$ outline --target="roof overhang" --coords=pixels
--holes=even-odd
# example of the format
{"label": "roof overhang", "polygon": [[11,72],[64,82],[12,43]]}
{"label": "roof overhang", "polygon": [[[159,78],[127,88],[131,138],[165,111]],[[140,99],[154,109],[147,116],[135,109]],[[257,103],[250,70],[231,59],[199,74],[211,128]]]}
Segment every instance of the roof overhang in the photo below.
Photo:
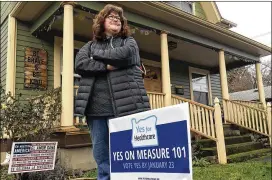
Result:
{"label": "roof overhang", "polygon": [[183,30],[207,39],[207,41],[211,41],[234,48],[242,52],[244,52],[254,56],[258,58],[272,54],[271,53],[271,48],[263,44],[246,37],[242,35],[222,27],[211,22],[207,21],[185,12],[177,8],[171,6],[165,3],[159,2],[131,2],[119,1],[118,4],[126,8],[131,11],[154,20],[164,23],[171,27],[174,27],[178,29]]}
{"label": "roof overhang", "polygon": [[[237,50],[237,54],[242,56],[245,55],[251,59],[255,60],[255,61],[261,57],[266,56],[271,54],[271,48],[258,42],[210,22],[202,19],[171,6],[161,2],[130,2],[120,1],[115,3],[126,9],[125,13],[129,20],[133,22],[145,22],[145,25],[160,30],[167,30],[175,35],[196,43],[201,42],[204,46],[206,45],[216,49],[223,49],[228,52],[232,49]],[[41,23],[53,15],[53,12],[57,10],[61,2],[18,2],[12,12],[12,15],[20,20],[30,22],[32,25],[33,33],[36,29],[35,23]],[[97,11],[101,10],[105,4],[101,2],[76,2],[80,5],[88,6]],[[35,7],[35,14],[31,9],[33,10]]]}

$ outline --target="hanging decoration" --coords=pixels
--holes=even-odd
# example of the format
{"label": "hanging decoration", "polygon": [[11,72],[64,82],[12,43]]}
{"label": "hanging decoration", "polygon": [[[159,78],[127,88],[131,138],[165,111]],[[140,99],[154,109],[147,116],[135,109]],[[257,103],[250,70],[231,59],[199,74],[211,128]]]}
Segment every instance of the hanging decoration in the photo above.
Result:
{"label": "hanging decoration", "polygon": [[[51,18],[52,19],[47,22],[49,22],[48,24],[44,24],[41,28],[39,28],[38,32],[48,32],[53,29],[52,28],[55,22],[62,20],[64,15],[63,8],[60,7],[56,12]],[[85,21],[83,20],[91,21],[95,18],[96,14],[87,9],[83,7],[79,7],[80,10],[84,10],[82,11],[78,11],[78,9],[74,10],[74,17],[80,21]],[[148,29],[137,27],[133,25],[129,24],[131,32],[132,35],[137,33],[138,32],[142,35],[148,36],[149,35],[152,33],[157,33],[157,31],[156,29],[148,28]],[[86,16],[86,11],[89,14],[87,15]],[[37,38],[37,33],[36,36]]]}

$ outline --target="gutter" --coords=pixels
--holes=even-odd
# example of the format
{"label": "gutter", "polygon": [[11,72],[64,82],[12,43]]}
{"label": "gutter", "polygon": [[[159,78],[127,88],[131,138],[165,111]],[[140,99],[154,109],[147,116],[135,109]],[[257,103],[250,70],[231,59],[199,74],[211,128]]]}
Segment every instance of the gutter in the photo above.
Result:
{"label": "gutter", "polygon": [[221,18],[220,22],[226,25],[230,28],[237,27],[237,24],[230,21],[226,19],[222,18]]}
{"label": "gutter", "polygon": [[195,24],[198,24],[203,26],[207,28],[213,30],[211,31],[216,31],[224,34],[230,37],[243,42],[254,46],[262,49],[266,51],[271,53],[271,47],[270,47],[258,42],[239,34],[224,28],[210,22],[202,19],[193,15],[189,14],[177,9],[170,6],[164,3],[158,2],[141,2],[147,4],[148,4],[155,7],[166,10],[167,11],[174,14],[178,15],[178,16],[187,20]]}

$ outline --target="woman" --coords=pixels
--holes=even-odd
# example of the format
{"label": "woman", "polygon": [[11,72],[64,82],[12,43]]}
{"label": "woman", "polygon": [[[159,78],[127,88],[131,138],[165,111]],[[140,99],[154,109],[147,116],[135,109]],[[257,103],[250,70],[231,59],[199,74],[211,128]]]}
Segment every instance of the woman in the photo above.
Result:
{"label": "woman", "polygon": [[86,116],[88,125],[90,129],[93,146],[93,154],[98,167],[98,180],[110,179],[109,154],[109,141],[108,120],[112,118],[128,115],[148,110],[150,109],[149,100],[143,83],[139,51],[137,44],[133,37],[129,36],[127,21],[123,14],[122,8],[111,5],[106,5],[94,19],[93,30],[93,41],[89,42],[81,48],[76,57],[75,68],[76,72],[82,76],[75,104],[75,113],[80,116]]}

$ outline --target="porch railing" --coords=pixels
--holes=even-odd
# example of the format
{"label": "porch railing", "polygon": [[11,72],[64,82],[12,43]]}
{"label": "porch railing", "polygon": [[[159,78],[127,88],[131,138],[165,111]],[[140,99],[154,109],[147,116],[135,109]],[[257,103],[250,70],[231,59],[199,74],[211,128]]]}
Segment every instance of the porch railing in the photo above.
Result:
{"label": "porch railing", "polygon": [[189,103],[190,113],[190,117],[191,131],[213,140],[216,140],[215,128],[214,124],[214,107],[207,106],[203,104],[184,98],[174,95],[172,95],[172,103],[173,105],[182,103],[187,102]]}
{"label": "porch railing", "polygon": [[[87,126],[86,118],[84,117],[85,118],[74,117],[74,125],[78,126],[79,125],[83,126]],[[74,86],[74,94],[76,97],[78,90],[79,86]]]}
{"label": "porch railing", "polygon": [[[164,98],[165,94],[163,93],[151,92],[147,92],[148,97],[149,97],[151,109],[155,109],[164,107]],[[75,117],[74,120],[74,124],[77,125],[87,125],[86,120],[86,118],[84,118],[80,119],[79,117]],[[77,95],[77,93],[79,86],[74,86],[74,94]]]}
{"label": "porch railing", "polygon": [[151,92],[147,92],[147,94],[149,98],[151,109],[156,109],[164,107],[164,98],[165,94],[163,93]]}
{"label": "porch railing", "polygon": [[257,133],[261,134],[270,138],[271,140],[271,105],[268,105],[267,110],[262,108],[258,108],[248,105],[234,101],[224,99],[223,101],[224,117],[225,121],[226,121],[244,128]]}
{"label": "porch railing", "polygon": [[223,130],[223,126],[221,113],[221,109],[220,107],[218,98],[215,98],[215,103],[214,107],[211,107],[182,97],[174,95],[172,95],[172,103],[173,105],[182,103],[187,102],[189,103],[190,117],[190,126],[191,126],[190,130],[195,133],[205,137],[213,140],[216,141],[218,158],[219,163],[223,164],[227,163],[226,154],[224,135]]}
{"label": "porch railing", "polygon": [[260,102],[251,101],[239,100],[231,100],[232,102],[236,102],[247,105],[253,107],[257,108],[262,109],[264,108],[262,103]]}

